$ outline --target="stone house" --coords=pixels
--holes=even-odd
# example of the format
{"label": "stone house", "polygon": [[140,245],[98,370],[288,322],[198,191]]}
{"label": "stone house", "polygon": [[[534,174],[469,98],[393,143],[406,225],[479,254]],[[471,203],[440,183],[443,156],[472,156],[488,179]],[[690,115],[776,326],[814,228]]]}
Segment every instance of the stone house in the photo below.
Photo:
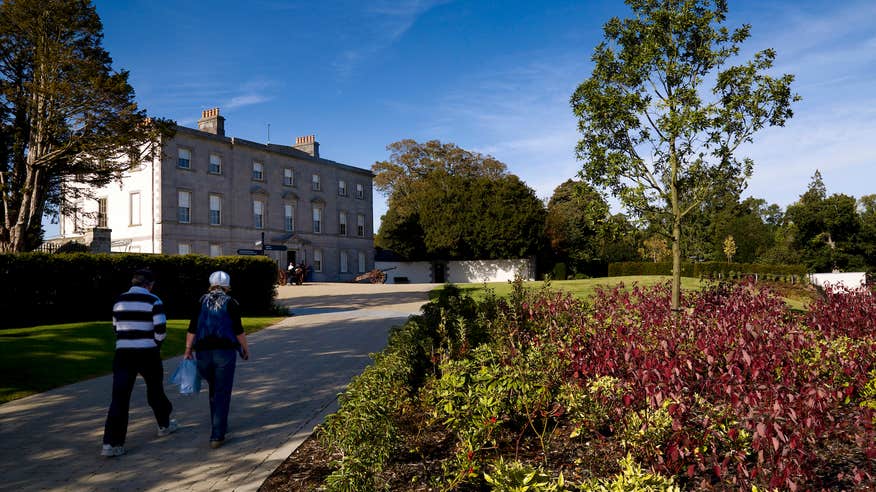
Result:
{"label": "stone house", "polygon": [[61,218],[60,239],[74,238],[95,227],[111,229],[112,251],[171,254],[236,255],[261,250],[263,238],[269,254],[283,269],[290,262],[307,263],[312,281],[345,281],[374,268],[372,173],[368,170],[322,158],[314,135],[297,137],[294,145],[263,144],[224,135],[224,117],[214,108],[203,111],[197,130],[177,125],[175,135],[160,142],[160,150],[154,160],[141,163],[115,181],[94,192],[96,199],[78,203],[74,214]]}

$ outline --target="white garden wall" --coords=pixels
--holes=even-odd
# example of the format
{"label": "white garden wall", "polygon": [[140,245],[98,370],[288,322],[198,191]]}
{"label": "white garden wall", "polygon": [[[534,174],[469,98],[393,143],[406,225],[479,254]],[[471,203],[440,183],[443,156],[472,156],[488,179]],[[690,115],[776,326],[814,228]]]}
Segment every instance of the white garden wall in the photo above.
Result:
{"label": "white garden wall", "polygon": [[435,283],[434,265],[440,264],[445,266],[445,281],[453,283],[467,283],[500,282],[512,280],[519,274],[526,280],[533,280],[535,276],[533,261],[528,259],[507,259],[500,260],[451,261],[443,262],[415,262],[381,261],[375,262],[375,268],[384,270],[391,269],[387,271],[387,283],[398,283],[397,278],[412,283]]}
{"label": "white garden wall", "polygon": [[844,272],[842,273],[828,273],[810,274],[810,282],[815,285],[824,288],[829,285],[832,289],[846,289],[853,290],[861,288],[866,285],[866,272]]}
{"label": "white garden wall", "polygon": [[518,274],[526,280],[534,280],[535,274],[531,260],[526,259],[509,259],[506,260],[449,261],[447,265],[448,281],[454,283],[473,283],[513,281]]}

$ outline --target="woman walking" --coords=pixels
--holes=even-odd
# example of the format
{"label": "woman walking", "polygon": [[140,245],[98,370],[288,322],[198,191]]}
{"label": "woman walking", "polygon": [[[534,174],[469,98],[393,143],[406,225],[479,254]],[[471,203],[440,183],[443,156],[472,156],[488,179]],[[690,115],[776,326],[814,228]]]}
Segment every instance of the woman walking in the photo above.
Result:
{"label": "woman walking", "polygon": [[228,295],[230,288],[230,276],[222,271],[215,271],[209,277],[210,288],[208,292],[201,297],[199,313],[190,321],[186,341],[185,359],[192,359],[194,350],[197,360],[198,370],[202,378],[208,382],[212,432],[210,438],[210,446],[215,449],[223,444],[226,436],[231,394],[238,351],[244,360],[248,360],[249,354],[246,336],[243,330],[238,302]]}

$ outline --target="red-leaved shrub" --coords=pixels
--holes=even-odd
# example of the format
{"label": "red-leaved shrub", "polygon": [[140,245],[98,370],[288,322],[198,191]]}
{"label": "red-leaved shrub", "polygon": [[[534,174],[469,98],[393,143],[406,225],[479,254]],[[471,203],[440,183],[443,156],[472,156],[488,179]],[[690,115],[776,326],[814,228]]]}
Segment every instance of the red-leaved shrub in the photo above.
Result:
{"label": "red-leaved shrub", "polygon": [[[648,420],[629,418],[668,408],[672,430],[659,434],[664,441],[650,444],[661,451],[653,461],[644,463],[659,473],[684,477],[693,488],[749,488],[754,485],[783,489],[844,489],[874,486],[875,447],[872,409],[859,407],[859,393],[876,367],[876,299],[868,293],[828,294],[824,300],[815,303],[804,317],[790,312],[780,297],[751,283],[713,288],[684,298],[684,309],[677,313],[671,312],[669,286],[605,290],[595,295],[589,317],[564,316],[579,321],[576,337],[564,355],[570,359],[571,376],[584,383],[605,375],[617,378],[626,393],[614,409],[616,426]],[[541,308],[527,314],[547,316],[552,310]]]}

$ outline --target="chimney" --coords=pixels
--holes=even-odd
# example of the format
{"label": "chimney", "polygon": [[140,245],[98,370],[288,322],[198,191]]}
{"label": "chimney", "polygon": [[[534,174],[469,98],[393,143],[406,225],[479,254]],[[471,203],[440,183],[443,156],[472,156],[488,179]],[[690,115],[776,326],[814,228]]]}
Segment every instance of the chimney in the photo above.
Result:
{"label": "chimney", "polygon": [[309,136],[296,137],[296,141],[294,147],[295,148],[304,152],[312,156],[317,159],[319,159],[319,143],[315,139],[315,135],[307,135]]}
{"label": "chimney", "polygon": [[224,126],[225,118],[219,114],[219,109],[217,106],[216,108],[208,109],[202,111],[202,117],[198,121],[198,129],[201,131],[221,136],[225,136],[225,131]]}

